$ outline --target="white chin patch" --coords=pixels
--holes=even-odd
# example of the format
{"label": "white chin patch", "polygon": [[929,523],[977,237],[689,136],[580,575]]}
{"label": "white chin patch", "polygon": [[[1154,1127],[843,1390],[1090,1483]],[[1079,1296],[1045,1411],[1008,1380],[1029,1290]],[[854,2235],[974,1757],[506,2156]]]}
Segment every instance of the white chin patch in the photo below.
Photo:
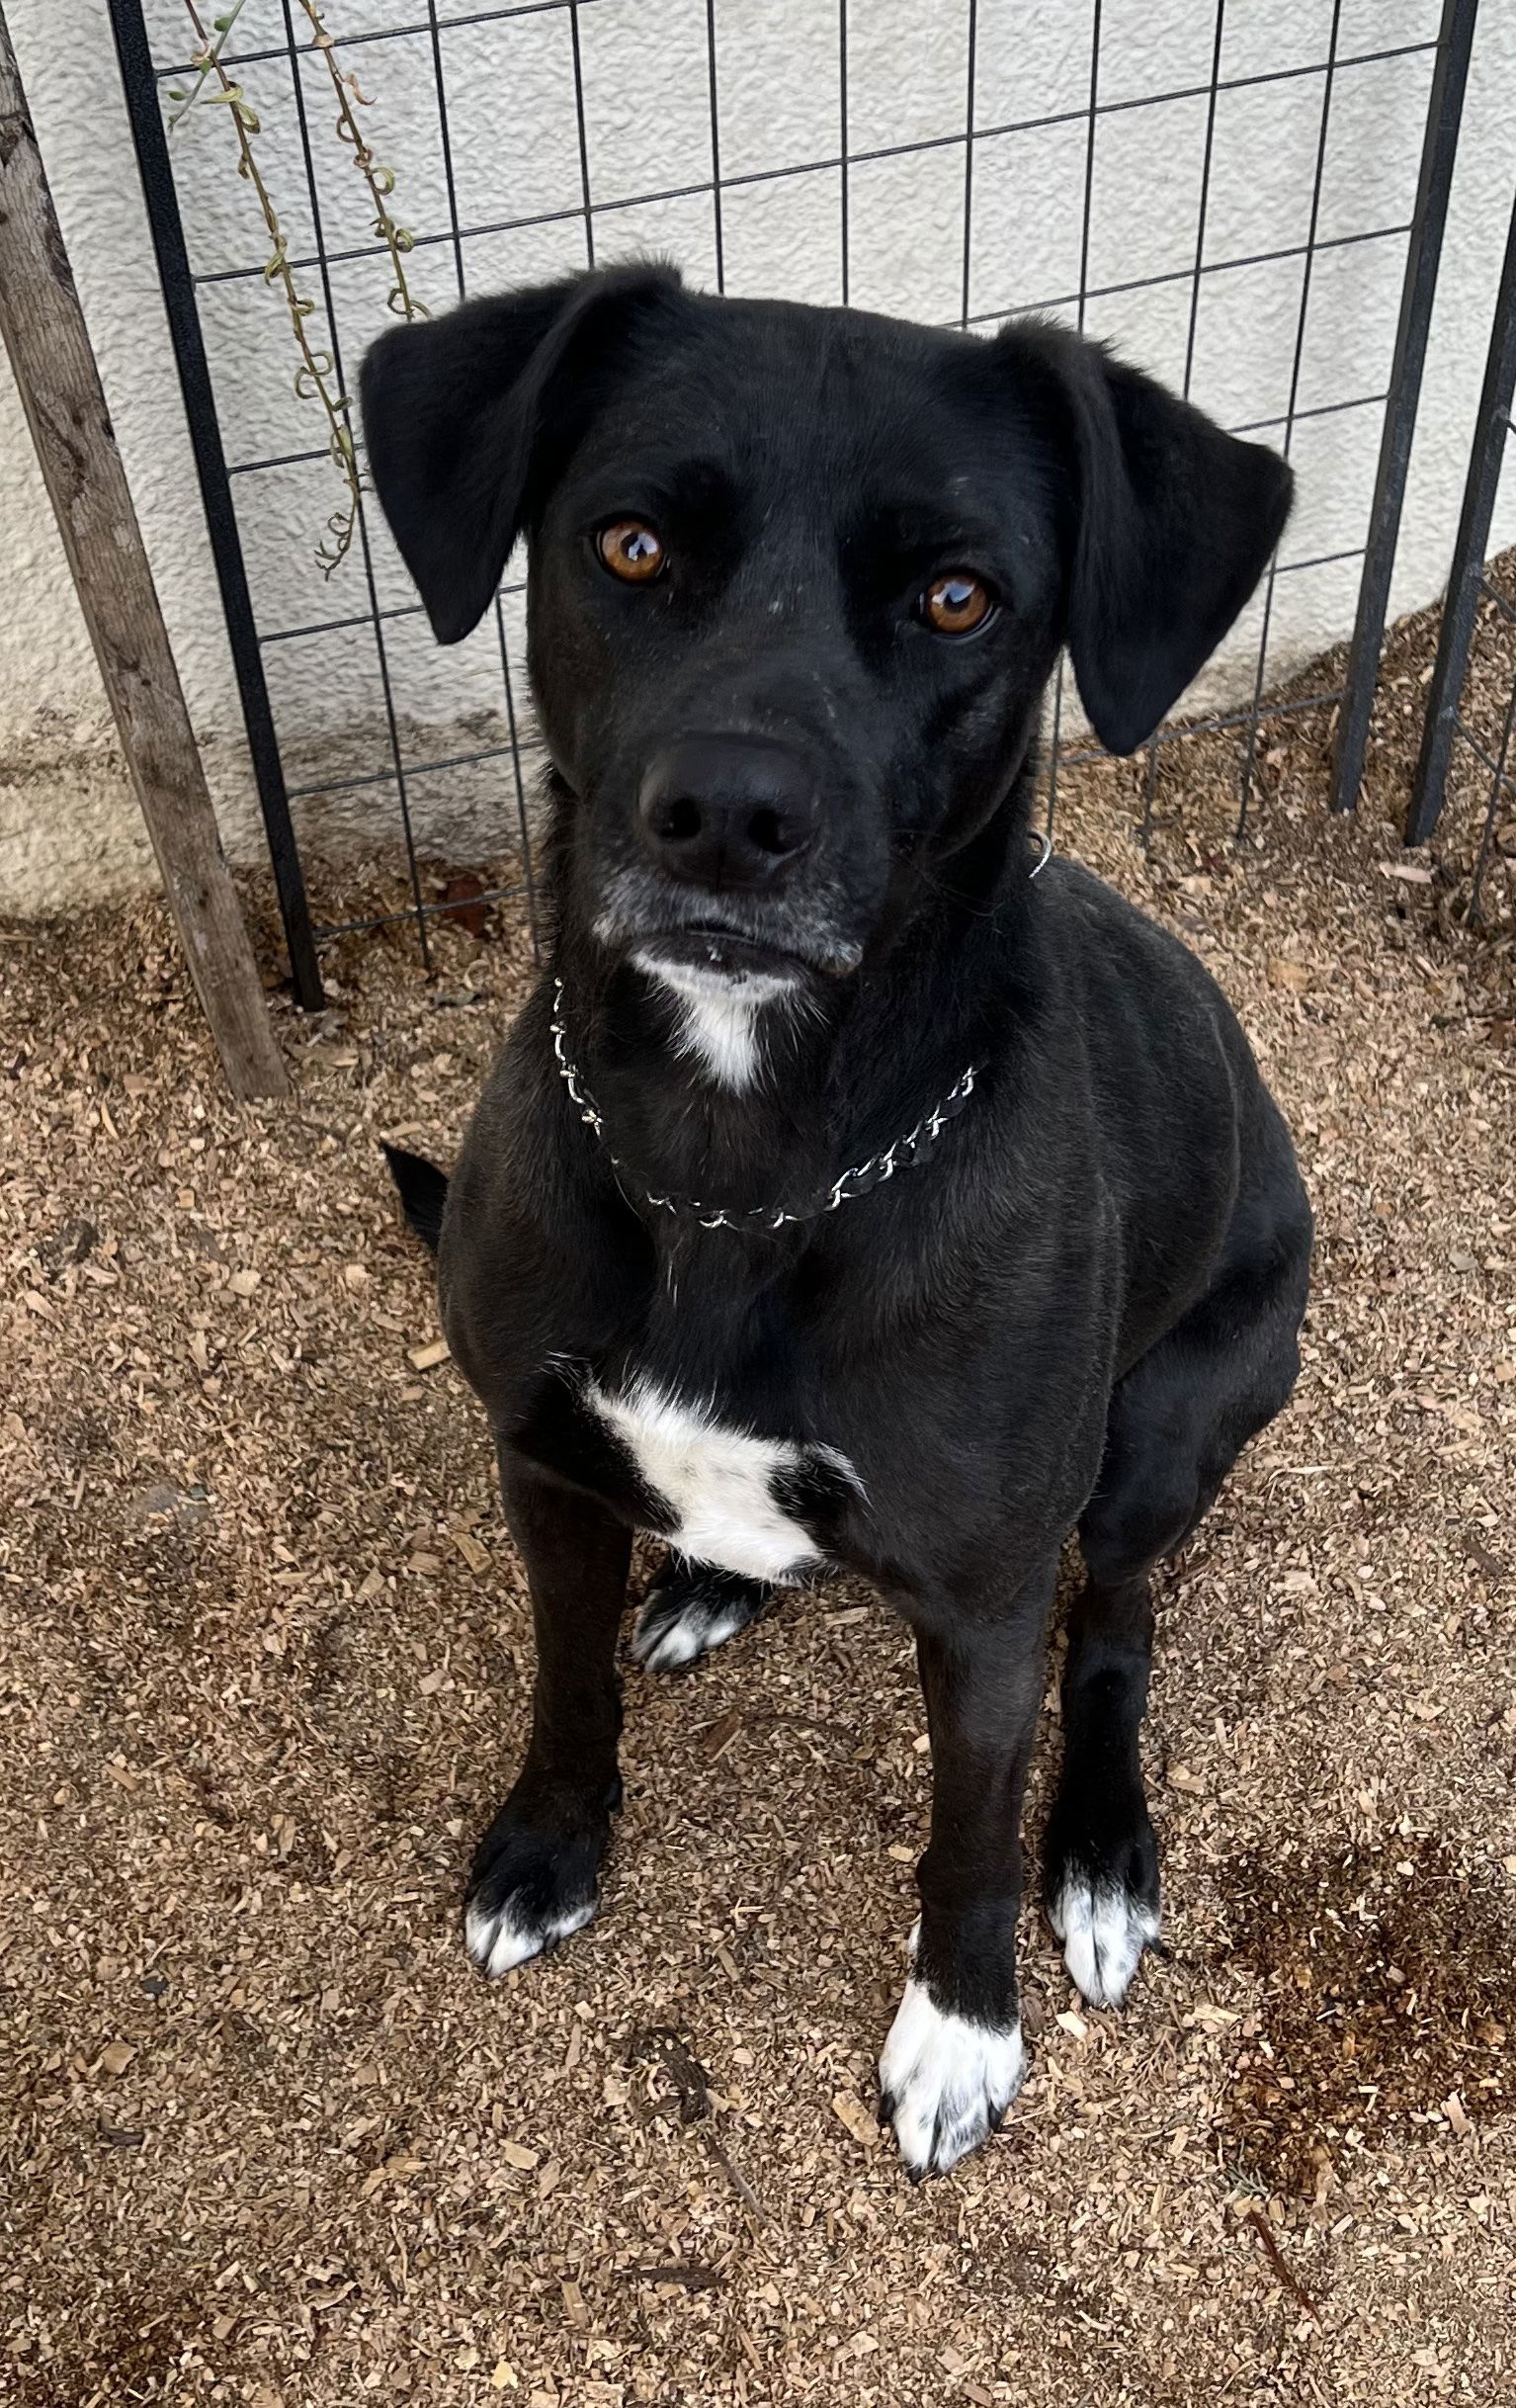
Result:
{"label": "white chin patch", "polygon": [[750,1624],[752,1612],[726,1602],[703,1600],[698,1594],[692,1596],[675,1619],[668,1621],[658,1614],[656,1605],[640,1609],[632,1642],[632,1659],[648,1671],[665,1673],[685,1668],[720,1646]]}
{"label": "white chin patch", "polygon": [[1073,1982],[1087,2002],[1096,2008],[1115,2007],[1125,1998],[1144,1948],[1159,1937],[1159,1917],[1146,1905],[1112,1883],[1097,1885],[1078,1876],[1068,1882],[1049,1909],[1049,1922],[1055,1935],[1064,1942],[1064,1961]]}
{"label": "white chin patch", "polygon": [[913,2176],[944,2172],[984,2139],[1019,2091],[1026,2069],[1020,2023],[1002,2029],[968,2021],[936,2007],[923,1984],[909,1980],[880,2060],[881,2101],[894,2130],[903,2161]]}
{"label": "white chin patch", "polygon": [[645,1378],[636,1378],[620,1395],[612,1396],[590,1381],[584,1392],[585,1402],[627,1447],[646,1488],[667,1506],[675,1524],[662,1532],[672,1549],[689,1559],[769,1583],[792,1584],[819,1568],[824,1560],[810,1532],[775,1500],[775,1476],[801,1471],[818,1457],[851,1481],[855,1477],[845,1459],[833,1449],[763,1437],[717,1422],[702,1410],[679,1402]]}
{"label": "white chin patch", "polygon": [[597,1902],[592,1898],[575,1908],[539,1921],[524,1916],[511,1901],[493,1912],[470,1905],[465,1916],[465,1942],[469,1955],[491,1979],[497,1979],[516,1966],[552,1947],[563,1938],[587,1926],[595,1914]]}
{"label": "white chin patch", "polygon": [[703,966],[666,962],[640,951],[633,958],[636,967],[674,995],[681,1009],[675,1050],[697,1060],[714,1083],[740,1094],[752,1086],[762,1068],[758,1022],[762,1009],[795,989],[794,980],[762,972],[721,973]]}

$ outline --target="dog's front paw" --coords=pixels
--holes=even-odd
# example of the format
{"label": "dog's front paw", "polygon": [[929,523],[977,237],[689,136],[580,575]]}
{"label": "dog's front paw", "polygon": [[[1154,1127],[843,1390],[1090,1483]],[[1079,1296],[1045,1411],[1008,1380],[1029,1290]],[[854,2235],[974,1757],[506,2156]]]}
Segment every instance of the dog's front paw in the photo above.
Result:
{"label": "dog's front paw", "polygon": [[597,1872],[606,1835],[556,1836],[528,1828],[506,1808],[496,1819],[475,1853],[465,1905],[464,1934],[468,1953],[492,1980],[535,1956],[549,1952],[559,1941],[591,1922],[599,1903]]}
{"label": "dog's front paw", "polygon": [[666,1672],[686,1668],[737,1634],[763,1613],[773,1591],[759,1581],[672,1555],[648,1589],[636,1619],[632,1645],[632,1658],[647,1671]]}
{"label": "dog's front paw", "polygon": [[937,2007],[922,1982],[909,1980],[880,2060],[881,2119],[893,2127],[902,2158],[913,2180],[946,2171],[996,2129],[1025,2078],[1025,2056],[1019,2021],[1002,2028],[981,2024]]}
{"label": "dog's front paw", "polygon": [[1160,1930],[1160,1893],[1155,1840],[1144,1809],[1134,1815],[1131,1836],[1119,1846],[1060,1844],[1056,1838],[1050,1848],[1046,1881],[1047,1916],[1052,1930],[1063,1944],[1065,1965],[1076,1987],[1091,2007],[1117,2007],[1127,1994],[1144,1950],[1157,1943]]}

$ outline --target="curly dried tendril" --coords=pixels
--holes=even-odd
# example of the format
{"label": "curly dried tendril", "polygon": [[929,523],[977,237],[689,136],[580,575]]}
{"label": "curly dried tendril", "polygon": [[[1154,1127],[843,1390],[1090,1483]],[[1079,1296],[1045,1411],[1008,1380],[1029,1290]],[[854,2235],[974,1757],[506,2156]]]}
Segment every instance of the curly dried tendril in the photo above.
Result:
{"label": "curly dried tendril", "polygon": [[393,170],[379,162],[354,113],[354,107],[372,108],[372,96],[364,94],[355,71],[340,68],[334,40],[325,27],[316,0],[300,0],[300,5],[313,33],[313,45],[325,62],[337,109],[336,137],[352,150],[354,165],[366,181],[375,207],[373,230],[388,249],[395,280],[387,297],[390,310],[409,319],[431,314],[410,292],[403,261],[414,248],[414,235],[393,217],[386,204],[396,185]]}
{"label": "curly dried tendril", "polygon": [[[271,248],[262,272],[264,284],[282,293],[299,355],[293,386],[299,399],[317,401],[326,416],[329,455],[346,490],[346,501],[330,515],[314,556],[328,578],[342,562],[354,543],[364,487],[350,420],[350,398],[337,387],[334,354],[311,341],[306,326],[316,309],[315,300],[299,291],[289,257],[288,239],[250,139],[263,129],[260,115],[222,65],[222,51],[247,0],[234,0],[208,28],[194,0],[183,0],[198,42],[190,63],[199,71],[192,87],[170,87],[169,131],[177,131],[198,104],[223,106],[238,141],[237,173],[255,192]],[[335,129],[368,186],[375,207],[374,231],[389,252],[394,279],[387,298],[390,310],[409,319],[430,314],[410,291],[403,259],[414,249],[414,236],[392,216],[387,203],[396,186],[393,170],[378,162],[353,110],[373,105],[353,74],[343,70],[315,0],[298,0],[313,35],[313,47],[324,60],[337,106]]]}

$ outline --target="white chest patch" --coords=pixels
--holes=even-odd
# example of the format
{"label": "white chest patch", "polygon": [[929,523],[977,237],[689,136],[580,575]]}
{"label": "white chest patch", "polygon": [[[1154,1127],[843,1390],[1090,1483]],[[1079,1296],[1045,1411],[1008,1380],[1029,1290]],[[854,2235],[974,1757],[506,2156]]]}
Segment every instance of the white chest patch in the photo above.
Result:
{"label": "white chest patch", "polygon": [[759,1031],[760,1012],[791,990],[792,981],[758,971],[735,976],[691,965],[662,962],[651,954],[635,955],[636,967],[663,986],[678,999],[681,1017],[675,1043],[678,1052],[697,1059],[715,1083],[737,1093],[750,1088],[762,1068]]}
{"label": "white chest patch", "polygon": [[824,1559],[809,1531],[775,1499],[775,1475],[801,1471],[817,1460],[857,1485],[851,1466],[835,1449],[762,1437],[716,1421],[708,1413],[673,1399],[649,1380],[637,1378],[619,1396],[610,1396],[592,1381],[584,1391],[585,1402],[628,1448],[642,1480],[676,1518],[668,1543],[686,1558],[766,1582],[794,1584],[819,1568]]}

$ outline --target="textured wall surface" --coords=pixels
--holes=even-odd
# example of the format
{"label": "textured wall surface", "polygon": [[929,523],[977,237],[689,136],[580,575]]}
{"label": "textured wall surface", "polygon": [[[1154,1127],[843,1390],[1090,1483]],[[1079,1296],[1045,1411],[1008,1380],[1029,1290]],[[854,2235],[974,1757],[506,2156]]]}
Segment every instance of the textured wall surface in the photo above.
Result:
{"label": "textured wall surface", "polygon": [[[370,139],[396,176],[394,214],[417,236],[410,281],[428,306],[530,278],[646,250],[675,256],[695,282],[716,283],[717,217],[709,187],[714,134],[706,0],[583,0],[577,13],[584,102],[583,158],[567,9],[451,25],[478,10],[444,0],[440,40],[461,242],[455,247],[430,37],[403,34],[352,43]],[[1328,54],[1332,0],[1229,0],[1205,235],[1206,274],[1193,276],[1215,16],[1212,0],[1104,0],[1088,243],[1086,326],[1178,385],[1193,337],[1193,396],[1234,427],[1281,419],[1290,399],[1324,85],[1309,68]],[[848,296],[857,304],[944,321],[1041,305],[1074,317],[1083,238],[1092,13],[1087,0],[977,0],[970,239],[964,244],[969,0],[848,0]],[[8,0],[10,21],[183,676],[233,853],[258,846],[234,688],[103,1],[70,0],[65,42],[54,0]],[[1302,492],[1273,605],[1268,675],[1281,675],[1351,629],[1357,561],[1291,567],[1362,543],[1405,251],[1403,227],[1411,212],[1431,60],[1425,53],[1339,67],[1333,88],[1297,394],[1292,450]],[[13,392],[0,367],[0,907],[40,908],[140,883],[148,853],[111,747],[100,689]],[[384,700],[372,629],[326,626],[368,608],[361,551],[325,579],[314,553],[341,487],[320,456],[239,475],[235,486],[271,684],[293,784],[374,779],[301,799],[295,817],[313,847],[368,849],[398,830]],[[832,301],[842,293],[841,56],[837,0],[716,0],[721,248],[727,290]],[[1482,11],[1395,582],[1395,610],[1426,603],[1444,583],[1516,163],[1516,10]],[[320,409],[295,392],[291,328],[259,272],[269,247],[222,110],[211,108],[172,137],[192,256],[230,461],[311,454],[321,443]],[[434,647],[383,529],[371,513],[372,559],[413,814],[425,848],[465,857],[499,848],[515,811],[508,761],[431,772],[421,764],[503,740],[501,644],[491,623],[454,651]],[[263,120],[256,147],[297,259],[313,247],[313,207],[334,254],[330,304],[345,373],[387,319],[388,258],[375,251],[366,193],[334,131],[321,61],[301,64],[317,176],[308,191],[289,63],[273,58],[238,71]],[[1437,0],[1341,0],[1341,61],[1436,33]],[[1206,684],[1205,699],[1252,693],[1261,608],[1253,605]],[[378,33],[423,16],[390,0],[330,0],[325,17],[337,37]],[[233,39],[239,50],[284,44],[282,0],[248,0]],[[148,0],[155,55],[168,64],[192,46],[182,0]],[[519,597],[507,595],[504,630],[521,694]],[[314,268],[298,271],[322,341],[331,339]],[[1503,493],[1496,541],[1516,541],[1516,471]]]}

